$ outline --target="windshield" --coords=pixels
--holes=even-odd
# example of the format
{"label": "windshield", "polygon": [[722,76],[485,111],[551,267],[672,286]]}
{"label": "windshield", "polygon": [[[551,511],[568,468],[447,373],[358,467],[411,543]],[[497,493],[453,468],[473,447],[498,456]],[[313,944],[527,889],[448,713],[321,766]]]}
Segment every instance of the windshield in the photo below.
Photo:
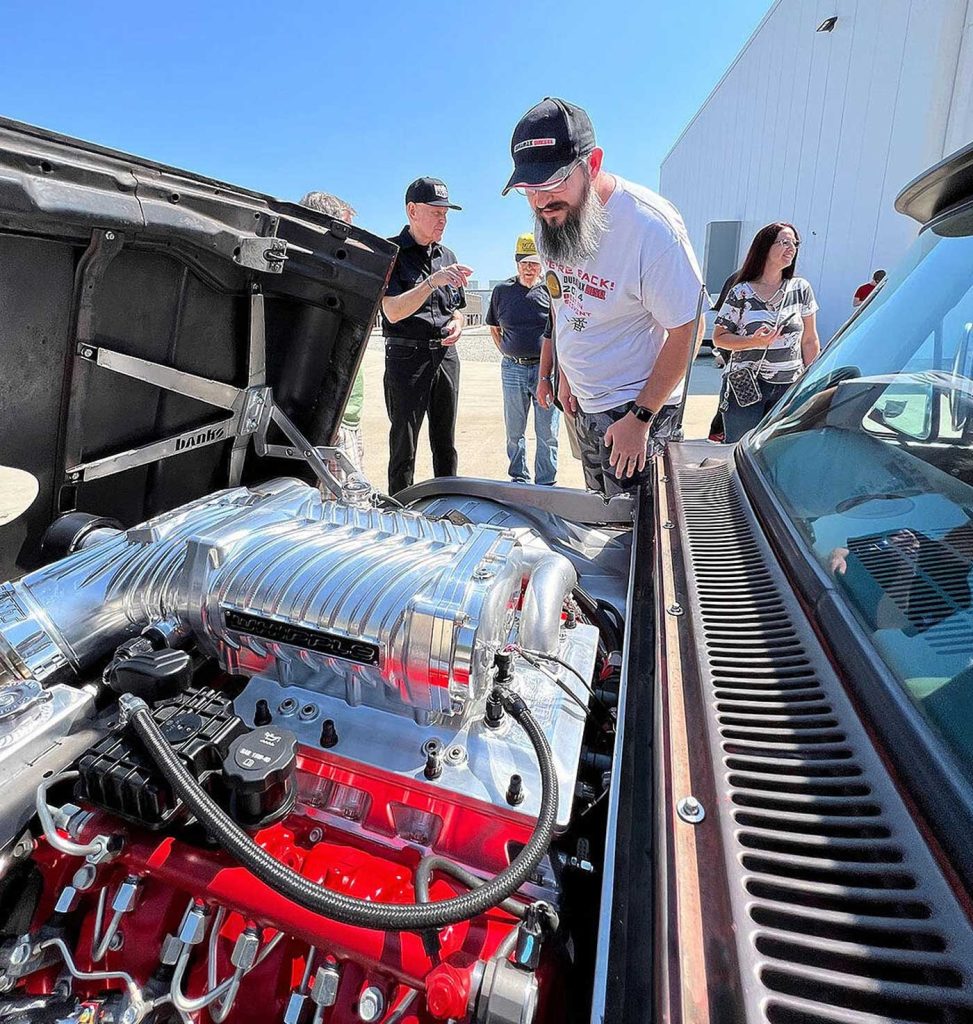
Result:
{"label": "windshield", "polygon": [[973,611],[971,607],[973,539],[973,206],[924,230],[901,265],[839,338],[827,349],[751,441],[751,453],[816,556],[872,638],[873,645],[920,708],[973,773]]}

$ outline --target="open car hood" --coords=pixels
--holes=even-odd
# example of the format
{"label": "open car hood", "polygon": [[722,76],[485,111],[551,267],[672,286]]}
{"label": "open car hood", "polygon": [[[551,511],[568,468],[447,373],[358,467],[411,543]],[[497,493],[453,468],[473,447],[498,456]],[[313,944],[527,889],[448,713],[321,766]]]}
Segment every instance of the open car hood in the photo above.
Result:
{"label": "open car hood", "polygon": [[[36,477],[38,493],[27,512],[0,527],[0,579],[37,564],[42,531],[60,512],[77,509],[132,524],[222,487],[281,474],[311,476],[302,462],[256,456],[251,437],[264,408],[276,404],[314,445],[327,445],[335,434],[397,249],[393,244],[351,225],[251,191],[0,118],[0,373],[0,464]],[[267,435],[271,442],[290,443],[272,424]]]}

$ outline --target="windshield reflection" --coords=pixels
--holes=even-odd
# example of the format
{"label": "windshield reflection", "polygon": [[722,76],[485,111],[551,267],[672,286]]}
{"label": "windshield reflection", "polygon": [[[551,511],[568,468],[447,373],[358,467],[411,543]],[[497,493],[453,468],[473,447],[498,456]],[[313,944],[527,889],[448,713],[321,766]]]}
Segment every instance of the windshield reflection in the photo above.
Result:
{"label": "windshield reflection", "polygon": [[828,349],[751,440],[750,451],[813,552],[870,635],[876,649],[936,727],[973,770],[973,614],[971,596],[973,561],[973,214],[967,211],[923,232],[902,265]]}

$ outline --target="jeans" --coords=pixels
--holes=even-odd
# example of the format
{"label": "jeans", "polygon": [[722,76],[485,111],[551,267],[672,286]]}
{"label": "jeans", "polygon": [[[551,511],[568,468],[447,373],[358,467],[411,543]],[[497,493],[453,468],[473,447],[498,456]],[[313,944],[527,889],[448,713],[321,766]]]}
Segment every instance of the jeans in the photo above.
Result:
{"label": "jeans", "polygon": [[539,364],[521,365],[504,356],[501,363],[501,375],[506,435],[506,448],[509,461],[509,475],[515,482],[530,482],[526,453],[526,431],[529,409],[533,404],[536,441],[535,464],[535,483],[542,485],[554,485],[556,476],[558,457],[558,434],[560,422],[560,411],[553,405],[548,409],[542,408],[535,398],[539,375]]}
{"label": "jeans", "polygon": [[386,367],[384,385],[386,405],[391,423],[390,434],[389,493],[393,494],[413,484],[416,448],[421,425],[428,412],[430,441],[434,476],[456,476],[458,460],[455,444],[455,429],[458,401],[460,369],[459,357],[454,346],[418,347],[389,343],[386,347]]}
{"label": "jeans", "polygon": [[790,387],[790,383],[774,384],[758,377],[761,400],[751,405],[741,407],[734,398],[731,390],[724,383],[721,389],[724,427],[725,431],[725,443],[730,444],[737,442],[749,431],[757,425]]}

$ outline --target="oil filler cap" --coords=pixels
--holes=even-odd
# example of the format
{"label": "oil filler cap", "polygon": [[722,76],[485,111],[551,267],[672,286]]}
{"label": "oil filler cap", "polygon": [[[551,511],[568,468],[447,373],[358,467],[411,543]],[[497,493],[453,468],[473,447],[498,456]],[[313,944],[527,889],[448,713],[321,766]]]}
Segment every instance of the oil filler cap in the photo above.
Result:
{"label": "oil filler cap", "polygon": [[244,828],[256,830],[283,818],[293,808],[296,797],[296,764],[297,738],[291,731],[266,725],[250,731],[236,738],[230,746],[223,767],[223,780],[226,790],[227,808],[231,816]]}

